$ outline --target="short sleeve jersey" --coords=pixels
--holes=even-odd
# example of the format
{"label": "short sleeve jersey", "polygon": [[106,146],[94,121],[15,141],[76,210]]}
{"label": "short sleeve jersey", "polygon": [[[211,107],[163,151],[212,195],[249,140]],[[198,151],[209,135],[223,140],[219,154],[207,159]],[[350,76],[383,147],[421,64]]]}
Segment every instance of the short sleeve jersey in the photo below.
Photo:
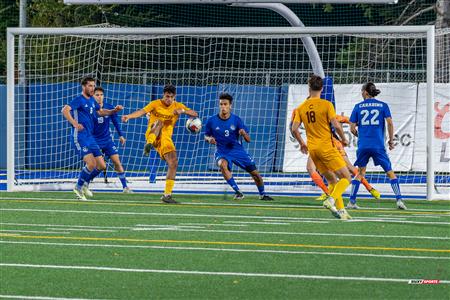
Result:
{"label": "short sleeve jersey", "polygon": [[[124,135],[120,127],[119,119],[117,113],[115,113],[110,116],[103,116],[103,117],[96,115],[96,118],[94,120],[94,129],[93,134],[95,138],[98,142],[106,142],[111,139],[112,135],[110,128],[110,122],[112,121],[120,137]],[[111,110],[115,107],[109,103],[103,102],[103,109]]]}
{"label": "short sleeve jersey", "polygon": [[222,153],[227,153],[233,150],[244,150],[244,149],[240,141],[239,129],[243,129],[247,132],[249,131],[241,118],[232,113],[228,119],[223,119],[218,115],[213,116],[208,119],[205,125],[205,135],[213,137],[216,141],[217,145],[217,152]]}
{"label": "short sleeve jersey", "polygon": [[151,102],[142,109],[147,113],[150,113],[150,118],[148,124],[149,128],[157,119],[163,122],[162,133],[170,136],[173,134],[173,130],[176,123],[180,116],[174,114],[174,110],[178,109],[191,110],[183,104],[179,102],[174,101],[170,106],[166,106],[161,99],[151,101]]}
{"label": "short sleeve jersey", "polygon": [[83,125],[84,130],[79,132],[82,133],[84,132],[90,135],[94,134],[93,133],[94,127],[94,120],[97,116],[96,111],[100,109],[100,107],[93,97],[87,99],[83,95],[79,95],[70,102],[69,105],[72,110],[71,112],[72,116],[78,123]]}
{"label": "short sleeve jersey", "polygon": [[384,149],[385,119],[391,117],[391,113],[388,105],[385,103],[376,99],[367,99],[355,105],[350,118],[350,122],[355,123],[358,127],[358,149],[370,148],[373,149]]}
{"label": "short sleeve jersey", "polygon": [[332,103],[326,100],[318,98],[309,98],[296,108],[294,118],[294,122],[298,122],[303,123],[306,131],[308,149],[315,149],[327,147],[333,147],[332,140],[332,133],[330,124],[330,120],[336,117],[336,114]]}

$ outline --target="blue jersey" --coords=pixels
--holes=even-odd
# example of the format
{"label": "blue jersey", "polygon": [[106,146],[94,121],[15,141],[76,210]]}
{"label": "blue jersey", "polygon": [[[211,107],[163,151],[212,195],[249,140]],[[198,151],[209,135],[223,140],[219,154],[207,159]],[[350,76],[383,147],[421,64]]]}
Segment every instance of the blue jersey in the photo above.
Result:
{"label": "blue jersey", "polygon": [[220,118],[219,115],[211,116],[207,121],[205,127],[205,135],[213,137],[216,141],[217,145],[217,152],[222,153],[227,153],[233,150],[244,150],[244,149],[240,141],[239,129],[243,129],[247,132],[249,131],[243,122],[237,115],[231,114],[229,118],[225,120]]}
{"label": "blue jersey", "polygon": [[94,127],[94,120],[97,116],[96,111],[100,109],[100,107],[93,97],[86,99],[83,95],[79,95],[70,102],[69,105],[72,109],[71,113],[73,118],[80,124],[82,124],[85,129],[79,132],[82,134],[92,135]]}
{"label": "blue jersey", "polygon": [[391,117],[391,113],[388,105],[385,103],[376,99],[366,99],[362,102],[356,104],[350,118],[350,122],[355,123],[358,127],[358,149],[364,149],[368,148],[375,149],[385,148],[384,144],[385,124],[385,119]]}
{"label": "blue jersey", "polygon": [[[112,138],[112,133],[110,130],[110,121],[112,121],[114,126],[118,132],[119,136],[124,136],[122,130],[121,130],[117,113],[115,113],[110,116],[103,116],[103,117],[96,115],[96,118],[94,120],[94,129],[93,134],[95,139],[99,145],[108,143]],[[114,106],[108,103],[104,102],[103,105],[103,109],[111,110],[114,109]]]}

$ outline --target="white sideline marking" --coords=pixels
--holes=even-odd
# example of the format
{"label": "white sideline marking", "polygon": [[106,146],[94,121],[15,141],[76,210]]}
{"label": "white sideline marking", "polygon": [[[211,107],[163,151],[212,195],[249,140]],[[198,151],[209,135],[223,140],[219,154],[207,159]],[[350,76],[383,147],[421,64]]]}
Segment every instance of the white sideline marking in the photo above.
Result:
{"label": "white sideline marking", "polygon": [[[175,270],[147,269],[124,268],[110,267],[80,266],[58,265],[44,265],[26,264],[4,263],[0,263],[0,266],[5,267],[32,268],[61,269],[88,270],[122,272],[145,273],[181,274],[192,275],[204,275],[227,276],[259,277],[276,278],[312,279],[327,280],[338,280],[369,281],[396,282],[408,283],[411,278],[388,278],[366,277],[336,276],[313,275],[295,274],[281,274],[259,273],[224,272],[197,271]],[[450,280],[440,280],[440,283],[450,283]]]}
{"label": "white sideline marking", "polygon": [[4,222],[0,222],[0,225],[11,225],[22,226],[51,227],[62,227],[79,228],[108,229],[131,229],[134,227],[114,226],[105,226],[77,225],[72,225],[68,224],[66,225],[54,224],[50,224],[30,223],[22,223]]}
{"label": "white sideline marking", "polygon": [[404,223],[413,224],[417,224],[436,225],[450,225],[450,222],[429,222],[411,221],[405,220],[385,219],[373,219],[367,218],[363,219],[359,218],[353,218],[355,219],[347,220],[347,222],[382,222],[397,223],[401,223],[406,224]]}
{"label": "white sideline marking", "polygon": [[[70,234],[70,232],[63,231],[57,232],[59,231],[41,231],[23,230],[0,230],[0,232],[14,232],[31,233],[40,233],[57,234]],[[60,230],[60,229],[61,228],[57,229]]]}
{"label": "white sideline marking", "polygon": [[46,300],[95,300],[97,299],[78,298],[67,298],[55,297],[37,296],[32,296],[14,295],[0,295],[0,298],[11,299],[27,299]]}
{"label": "white sideline marking", "polygon": [[266,222],[257,222],[239,221],[224,221],[224,223],[229,223],[242,224],[246,224],[269,225],[291,225],[290,223],[276,222],[274,222],[269,220]]}
{"label": "white sideline marking", "polygon": [[52,242],[35,242],[13,241],[0,240],[0,243],[9,244],[47,245],[54,246],[68,246],[110,248],[123,248],[152,249],[175,250],[209,251],[226,252],[241,252],[262,253],[285,254],[297,254],[316,255],[349,256],[354,256],[369,257],[382,258],[405,259],[414,259],[437,260],[450,260],[450,257],[434,256],[408,256],[380,254],[356,253],[334,252],[297,251],[287,250],[263,250],[257,249],[253,250],[249,249],[227,248],[217,248],[195,247],[160,246],[136,245],[101,244],[70,243]]}
{"label": "white sideline marking", "polygon": [[[75,231],[80,231],[97,232],[118,232],[115,230],[108,230],[96,229],[78,228],[69,228],[65,227],[64,230]],[[45,228],[48,230],[60,230],[63,228]]]}
{"label": "white sideline marking", "polygon": [[218,226],[235,227],[248,227],[248,225],[240,224],[220,224],[202,223],[180,223],[180,225],[196,225],[213,226]]}
{"label": "white sideline marking", "polygon": [[[358,234],[334,233],[306,232],[281,232],[259,231],[249,231],[227,230],[221,230],[203,229],[205,227],[195,227],[198,228],[203,228],[200,230],[191,230],[183,229],[183,231],[190,231],[230,233],[242,233],[265,234],[288,235],[324,236],[331,236],[354,237],[386,238],[416,239],[445,240],[450,240],[450,237],[428,236],[415,236],[393,235]],[[134,230],[138,230],[142,227],[154,227],[158,229],[165,229],[169,228],[174,229],[183,227],[184,226],[172,225],[144,224],[138,224],[133,227],[93,226],[70,225],[54,224],[43,224],[21,223],[12,223],[4,222],[0,224],[7,225],[29,226],[62,227],[68,230],[70,229],[64,227],[67,227],[106,228],[113,228]],[[248,226],[246,225],[222,224],[186,223],[181,223],[179,224],[195,225],[199,225],[236,226]],[[43,231],[35,231],[39,233]]]}
{"label": "white sideline marking", "polygon": [[[197,202],[182,202],[182,204],[194,205],[221,206],[244,207],[263,207],[286,208],[324,208],[320,205],[313,205],[287,204],[276,204],[254,203],[244,204],[246,203],[219,203]],[[64,198],[32,198],[2,197],[0,200],[30,200],[53,201],[63,201],[80,202],[76,199]],[[133,201],[115,200],[107,203],[124,203],[147,204],[161,204],[161,201]],[[450,213],[450,209],[420,209],[408,208],[408,211],[429,212],[434,212],[436,211],[446,213]],[[391,208],[379,208],[361,207],[361,209],[368,210],[378,211],[389,210],[397,210],[394,206]],[[89,199],[89,202],[105,202],[105,200],[99,200]],[[395,204],[395,200],[392,200],[393,205]],[[309,196],[304,196],[307,198]],[[406,198],[406,203],[408,200]],[[424,199],[424,203],[426,202]]]}

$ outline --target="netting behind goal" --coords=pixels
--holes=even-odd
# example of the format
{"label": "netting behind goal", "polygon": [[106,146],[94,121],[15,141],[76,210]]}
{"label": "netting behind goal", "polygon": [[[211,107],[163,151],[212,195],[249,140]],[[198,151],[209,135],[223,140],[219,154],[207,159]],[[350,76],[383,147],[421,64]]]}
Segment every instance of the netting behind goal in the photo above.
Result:
{"label": "netting behind goal", "polygon": [[[183,35],[179,34],[154,36],[133,35],[131,30],[129,35],[23,35],[24,48],[23,55],[15,48],[17,70],[21,61],[25,72],[17,72],[15,78],[15,104],[14,187],[21,189],[65,189],[72,186],[82,165],[71,144],[71,126],[61,115],[61,108],[81,93],[80,80],[87,75],[93,75],[105,90],[106,101],[112,104],[123,104],[126,113],[142,108],[150,101],[161,97],[163,84],[170,83],[177,85],[177,100],[198,112],[203,122],[209,117],[218,113],[218,94],[227,92],[234,96],[233,112],[241,117],[249,128],[252,142],[245,147],[255,160],[269,191],[294,194],[319,193],[306,172],[306,156],[301,154],[289,134],[288,126],[292,110],[308,96],[306,81],[312,72],[309,58],[304,48],[300,35]],[[360,89],[362,84],[370,80],[376,83],[382,91],[379,98],[389,103],[393,116],[396,138],[396,150],[389,152],[394,169],[398,174],[405,194],[424,196],[426,191],[426,36],[422,34],[373,34],[369,35],[341,34],[312,35],[326,74],[333,81],[336,112],[349,116],[354,105],[361,100]],[[189,134],[184,127],[186,116],[182,116],[175,129],[173,137],[179,159],[179,164],[175,191],[228,191],[214,161],[214,148],[203,141],[203,133],[197,135]],[[121,124],[127,139],[126,146],[119,146],[119,153],[131,187],[141,191],[162,191],[166,169],[165,162],[160,160],[154,150],[148,158],[142,155],[147,125],[146,117]],[[448,109],[450,98],[448,57],[450,35],[447,31],[438,33],[436,50],[442,52],[437,57],[436,87],[435,174],[437,192],[447,192],[449,180]],[[385,176],[380,168],[369,165],[368,180],[386,195],[392,193]],[[121,186],[110,163],[106,182],[102,174],[94,180],[94,188],[116,189]],[[243,190],[256,192],[251,176],[234,166],[233,171]],[[343,126],[352,143],[346,150],[351,161],[355,161],[356,139],[350,135],[348,125]]]}

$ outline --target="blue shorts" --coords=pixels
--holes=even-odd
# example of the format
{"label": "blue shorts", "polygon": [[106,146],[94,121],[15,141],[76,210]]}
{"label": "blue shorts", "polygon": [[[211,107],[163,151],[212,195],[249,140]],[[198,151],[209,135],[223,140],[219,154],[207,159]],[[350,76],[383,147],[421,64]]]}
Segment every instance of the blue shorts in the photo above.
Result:
{"label": "blue shorts", "polygon": [[118,148],[116,144],[111,139],[107,141],[102,143],[98,143],[98,145],[100,149],[105,155],[105,157],[109,158],[110,157],[113,155],[118,154]]}
{"label": "blue shorts", "polygon": [[360,167],[366,167],[370,158],[372,158],[376,166],[381,166],[385,172],[388,172],[392,170],[391,163],[385,149],[372,149],[366,148],[368,149],[358,149],[357,152],[357,158],[354,165]]}
{"label": "blue shorts", "polygon": [[77,154],[79,155],[80,159],[83,159],[85,155],[91,154],[95,157],[102,156],[100,149],[95,140],[93,136],[77,133],[79,134],[73,134],[72,137],[72,144],[74,147]]}
{"label": "blue shorts", "polygon": [[250,173],[257,169],[255,163],[253,159],[249,154],[244,151],[238,150],[240,151],[229,151],[231,152],[225,154],[216,152],[215,155],[215,160],[218,164],[221,159],[225,159],[227,161],[228,165],[228,169],[231,171],[232,164],[235,163],[234,164]]}

